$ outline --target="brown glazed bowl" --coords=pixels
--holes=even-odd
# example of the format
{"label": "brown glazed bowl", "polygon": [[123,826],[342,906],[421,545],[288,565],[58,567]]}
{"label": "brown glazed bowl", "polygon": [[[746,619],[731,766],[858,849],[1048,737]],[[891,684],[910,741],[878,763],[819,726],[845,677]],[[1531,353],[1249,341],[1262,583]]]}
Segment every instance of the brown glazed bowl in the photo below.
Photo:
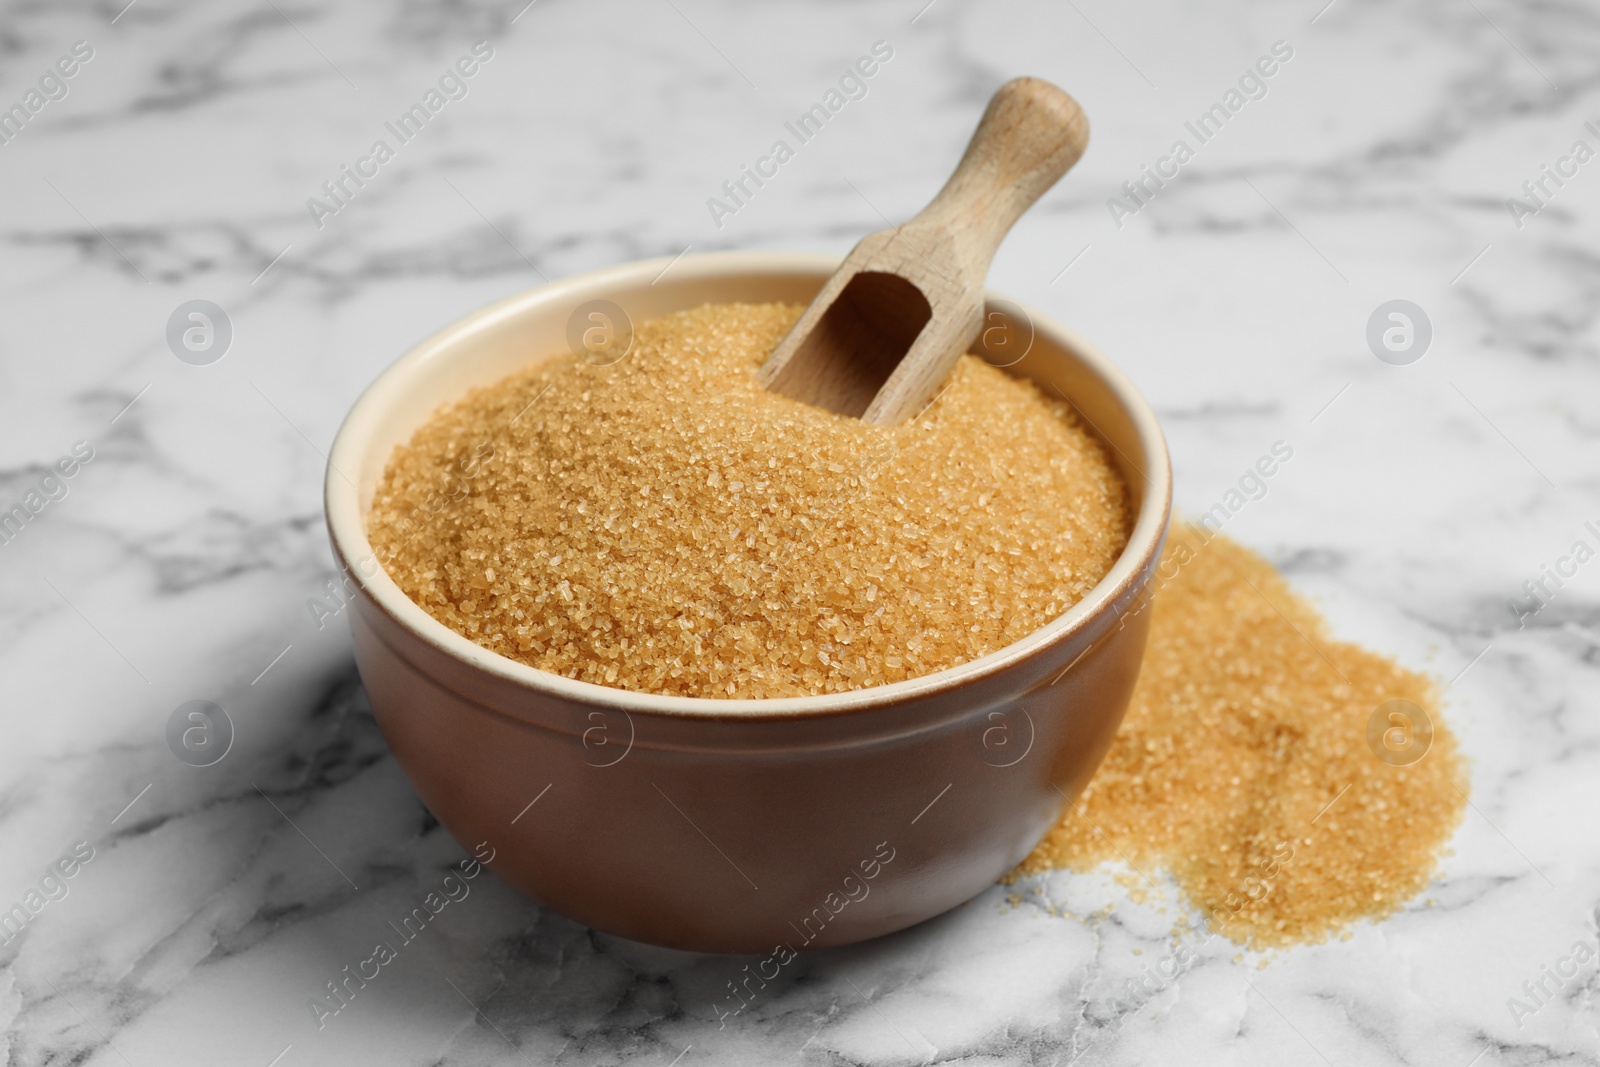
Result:
{"label": "brown glazed bowl", "polygon": [[364,517],[389,456],[442,404],[568,347],[569,321],[587,324],[589,300],[613,301],[635,322],[708,302],[809,302],[839,260],[810,254],[720,253],[627,264],[537,288],[470,315],[419,345],[382,373],[354,405],[333,443],[326,483],[326,511],[334,552],[357,586],[351,620],[357,662],[381,730],[420,797],[456,840],[532,899],[591,927],[636,940],[688,950],[766,953],[851,943],[910,926],[969,900],[1022,860],[1088,782],[1110,744],[1138,674],[1148,625],[1145,591],[1158,562],[1170,515],[1170,459],[1154,412],[1110,361],[1076,334],[1030,311],[1035,336],[1025,357],[1007,370],[1060,389],[1101,435],[1130,486],[1137,521],[1123,555],[1090,594],[1061,617],[1005,649],[934,675],[844,694],[764,700],[661,697],[572,680],[498,656],[442,625],[407,598],[375,560]]}

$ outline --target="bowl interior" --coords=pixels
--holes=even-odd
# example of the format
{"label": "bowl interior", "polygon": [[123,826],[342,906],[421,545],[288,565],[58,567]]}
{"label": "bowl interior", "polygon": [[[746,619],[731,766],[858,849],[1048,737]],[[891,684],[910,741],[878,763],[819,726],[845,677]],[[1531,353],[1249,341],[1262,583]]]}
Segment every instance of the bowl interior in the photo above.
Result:
{"label": "bowl interior", "polygon": [[[764,700],[671,697],[628,692],[573,680],[498,656],[442,625],[411,601],[378,565],[367,537],[364,518],[390,456],[439,408],[474,387],[493,383],[538,360],[568,351],[569,318],[587,301],[602,299],[615,303],[634,323],[705,303],[774,301],[807,304],[840,261],[829,256],[761,253],[719,253],[627,264],[536,288],[470,315],[423,342],[382,373],[353,406],[330,451],[325,500],[331,536],[352,573],[385,610],[430,644],[493,673],[529,686],[628,710],[674,714],[800,714],[849,710],[952,685],[1015,661],[1105,609],[1163,541],[1170,507],[1170,471],[1164,440],[1153,412],[1121,372],[1086,340],[1029,308],[1021,308],[1034,337],[1025,356],[1004,370],[1036,381],[1048,395],[1064,394],[1105,443],[1129,487],[1137,518],[1126,549],[1097,586],[1063,616],[1005,649],[937,674],[844,694]],[[1013,318],[1020,305],[1005,301]]]}

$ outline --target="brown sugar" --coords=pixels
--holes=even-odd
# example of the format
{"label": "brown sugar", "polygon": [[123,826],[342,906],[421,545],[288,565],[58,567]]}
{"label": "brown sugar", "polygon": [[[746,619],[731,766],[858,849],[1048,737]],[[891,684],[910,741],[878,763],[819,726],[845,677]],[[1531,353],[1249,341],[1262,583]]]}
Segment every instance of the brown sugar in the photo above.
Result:
{"label": "brown sugar", "polygon": [[[1325,940],[1357,919],[1388,916],[1427,885],[1447,840],[1463,816],[1467,784],[1454,738],[1441,720],[1434,683],[1369,651],[1331,639],[1318,613],[1292,593],[1269,563],[1227,538],[1175,527],[1162,565],[1146,655],[1128,714],[1100,770],[1060,823],[1023,864],[1020,873],[1122,860],[1145,876],[1165,868],[1212,930],[1256,948]],[[1431,724],[1431,745],[1422,749],[1420,725],[1373,712],[1396,698],[1418,704]]]}
{"label": "brown sugar", "polygon": [[699,697],[781,697],[851,690],[929,674],[1003,648],[1060,615],[1100,580],[1126,544],[1131,516],[1126,487],[1101,447],[1067,405],[969,355],[962,358],[944,390],[917,418],[883,429],[771,394],[757,386],[754,372],[802,311],[796,306],[731,304],[701,307],[639,324],[627,358],[602,367],[562,354],[441,408],[391,459],[368,515],[370,541],[396,583],[434,618],[496,653],[569,677],[625,689]]}

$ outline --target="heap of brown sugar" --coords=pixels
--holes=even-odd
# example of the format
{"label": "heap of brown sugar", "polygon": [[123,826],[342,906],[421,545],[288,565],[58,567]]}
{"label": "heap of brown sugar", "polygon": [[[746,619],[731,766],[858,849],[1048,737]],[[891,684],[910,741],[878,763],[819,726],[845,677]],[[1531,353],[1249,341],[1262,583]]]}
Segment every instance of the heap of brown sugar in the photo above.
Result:
{"label": "heap of brown sugar", "polygon": [[497,653],[562,675],[619,688],[700,697],[777,697],[846,691],[928,674],[1001,649],[1062,614],[1100,580],[1124,548],[1131,520],[1126,489],[1097,440],[1077,422],[1070,407],[970,356],[963,357],[945,389],[921,415],[891,428],[873,427],[759,389],[754,372],[802,311],[793,305],[704,306],[638,325],[628,357],[598,367],[566,355],[548,359],[442,409],[393,455],[369,512],[369,535],[381,561],[405,593],[442,623]]}
{"label": "heap of brown sugar", "polygon": [[[1225,538],[1175,527],[1161,569],[1145,659],[1130,708],[1108,756],[1085,792],[1022,866],[1021,873],[1122,860],[1147,877],[1159,867],[1169,872],[1212,930],[1256,948],[1323,940],[1359,918],[1383,918],[1425,887],[1465,807],[1467,785],[1454,739],[1440,718],[1437,691],[1430,681],[1362,648],[1332,640],[1316,610],[1294,595],[1269,563]],[[1394,699],[1413,701],[1432,724],[1431,746],[1421,749],[1422,723],[1373,713]]]}

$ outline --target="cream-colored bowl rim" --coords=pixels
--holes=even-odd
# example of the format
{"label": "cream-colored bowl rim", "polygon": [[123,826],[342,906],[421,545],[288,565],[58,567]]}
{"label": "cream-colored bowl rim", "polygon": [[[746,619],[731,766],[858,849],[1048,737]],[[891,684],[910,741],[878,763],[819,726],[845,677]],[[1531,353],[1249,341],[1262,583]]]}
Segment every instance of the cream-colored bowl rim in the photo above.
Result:
{"label": "cream-colored bowl rim", "polygon": [[[1157,417],[1130,381],[1105,355],[1078,334],[1024,304],[1038,334],[1051,336],[1102,380],[1133,422],[1146,460],[1138,519],[1122,554],[1094,588],[1064,614],[1009,646],[958,666],[913,679],[838,694],[764,699],[687,697],[641,693],[572,679],[521,663],[486,649],[441,623],[412,601],[379,565],[370,575],[354,564],[376,558],[367,536],[358,486],[370,473],[361,468],[370,443],[398,399],[408,394],[421,368],[467,345],[479,329],[553,303],[565,305],[656,278],[674,260],[666,256],[603,269],[534,288],[467,315],[410,350],[376,377],[351,408],[332,443],[325,480],[325,505],[330,534],[342,558],[351,564],[350,574],[387,613],[418,638],[451,657],[532,692],[623,711],[686,718],[811,718],[865,710],[933,695],[1002,672],[1086,626],[1134,581],[1143,561],[1159,552],[1166,532],[1171,493],[1170,462]],[[831,274],[841,260],[833,256],[799,253],[723,252],[681,257],[671,269],[675,283],[752,274]],[[457,397],[438,397],[439,405]]]}

